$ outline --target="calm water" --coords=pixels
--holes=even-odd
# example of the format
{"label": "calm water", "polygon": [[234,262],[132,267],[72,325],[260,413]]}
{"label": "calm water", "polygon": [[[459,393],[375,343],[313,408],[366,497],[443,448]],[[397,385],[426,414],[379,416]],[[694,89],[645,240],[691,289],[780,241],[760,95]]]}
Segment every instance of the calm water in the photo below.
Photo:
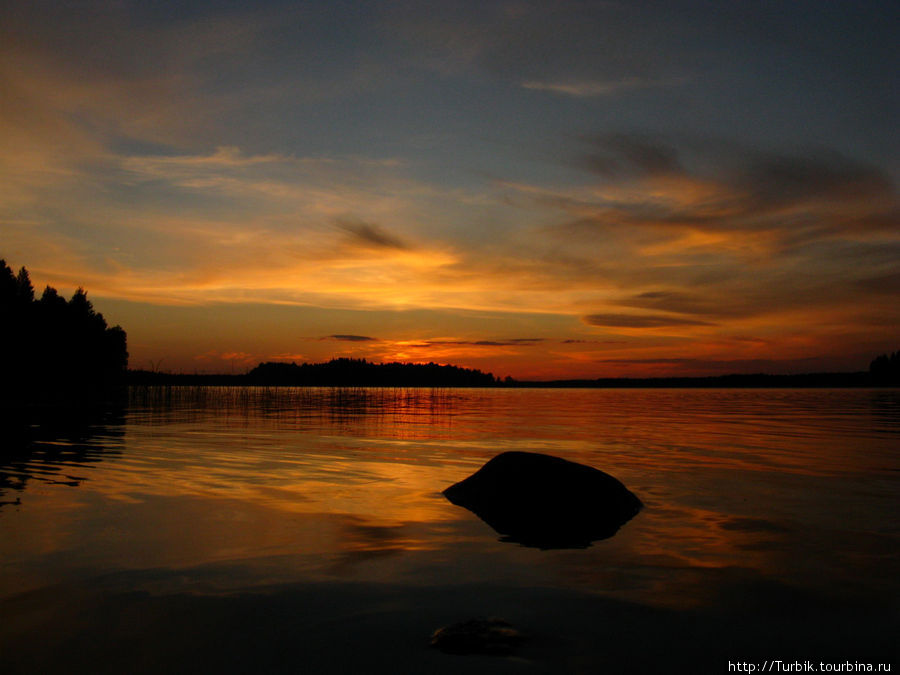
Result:
{"label": "calm water", "polygon": [[[16,672],[136,672],[175,671],[294,672],[304,663],[308,672],[415,672],[439,670],[477,672],[662,672],[728,672],[728,660],[842,657],[858,663],[892,658],[900,584],[900,396],[898,390],[442,390],[216,389],[133,390],[128,408],[77,428],[8,448],[0,460],[0,657]],[[505,449],[544,452],[591,465],[617,476],[647,507],[615,535],[584,550],[536,550],[505,542],[476,516],[447,502],[439,492]],[[425,646],[434,627],[486,614],[503,616],[534,636],[518,658],[447,656]]]}

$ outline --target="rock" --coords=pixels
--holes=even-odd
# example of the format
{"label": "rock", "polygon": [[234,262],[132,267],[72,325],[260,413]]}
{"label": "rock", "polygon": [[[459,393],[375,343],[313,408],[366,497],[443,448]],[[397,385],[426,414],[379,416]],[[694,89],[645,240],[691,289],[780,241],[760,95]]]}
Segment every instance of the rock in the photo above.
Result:
{"label": "rock", "polygon": [[524,638],[522,634],[506,621],[495,617],[480,617],[438,629],[432,634],[431,645],[446,653],[459,654],[473,654],[505,656],[511,654]]}
{"label": "rock", "polygon": [[589,466],[543,454],[523,452],[506,452],[496,456],[470,477],[447,488],[443,493],[449,501],[472,511],[501,535],[503,540],[543,549],[562,548],[585,548],[594,541],[612,537],[623,524],[636,515],[643,505],[639,499],[614,477]]}

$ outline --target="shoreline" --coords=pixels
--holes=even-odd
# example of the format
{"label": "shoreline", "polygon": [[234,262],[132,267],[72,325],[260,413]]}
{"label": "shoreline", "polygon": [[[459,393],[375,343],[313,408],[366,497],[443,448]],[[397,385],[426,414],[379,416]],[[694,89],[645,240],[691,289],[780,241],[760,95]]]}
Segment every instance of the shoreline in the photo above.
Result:
{"label": "shoreline", "polygon": [[491,384],[460,384],[437,381],[379,380],[375,378],[353,378],[307,382],[300,380],[291,382],[251,378],[247,375],[163,373],[144,371],[129,371],[124,384],[131,386],[175,386],[288,387],[397,387],[483,389],[519,389],[523,388],[568,389],[576,388],[625,389],[657,388],[664,389],[717,389],[864,388],[890,389],[900,386],[898,382],[882,381],[866,372],[844,373],[810,373],[781,375],[759,374],[733,374],[717,376],[645,378],[606,378],[538,381],[528,380],[497,381]]}

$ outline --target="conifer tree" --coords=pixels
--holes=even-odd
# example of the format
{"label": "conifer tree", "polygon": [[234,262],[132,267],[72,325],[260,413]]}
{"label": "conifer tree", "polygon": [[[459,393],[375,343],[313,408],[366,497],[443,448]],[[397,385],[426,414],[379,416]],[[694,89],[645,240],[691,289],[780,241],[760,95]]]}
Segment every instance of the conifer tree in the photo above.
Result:
{"label": "conifer tree", "polygon": [[39,300],[35,299],[34,289],[27,269],[23,266],[16,275],[4,260],[0,260],[0,372],[5,396],[67,388],[95,388],[123,380],[127,369],[127,335],[120,326],[108,327],[103,315],[95,311],[83,288],[79,288],[68,302],[51,286],[46,286]]}

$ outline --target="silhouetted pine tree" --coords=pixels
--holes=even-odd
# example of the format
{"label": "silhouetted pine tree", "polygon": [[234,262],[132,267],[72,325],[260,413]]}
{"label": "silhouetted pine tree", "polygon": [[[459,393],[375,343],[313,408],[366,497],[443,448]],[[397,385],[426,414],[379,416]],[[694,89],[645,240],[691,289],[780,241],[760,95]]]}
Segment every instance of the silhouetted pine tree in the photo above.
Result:
{"label": "silhouetted pine tree", "polygon": [[900,385],[900,351],[896,351],[890,354],[883,354],[875,358],[870,364],[869,371],[874,383],[885,385]]}
{"label": "silhouetted pine tree", "polygon": [[122,381],[127,369],[127,336],[120,326],[109,328],[102,314],[95,312],[84,290],[79,288],[68,302],[48,285],[39,300],[35,300],[34,291],[28,272],[23,266],[16,276],[4,260],[0,261],[0,375],[3,379],[3,394],[8,397],[62,387],[95,388]]}

